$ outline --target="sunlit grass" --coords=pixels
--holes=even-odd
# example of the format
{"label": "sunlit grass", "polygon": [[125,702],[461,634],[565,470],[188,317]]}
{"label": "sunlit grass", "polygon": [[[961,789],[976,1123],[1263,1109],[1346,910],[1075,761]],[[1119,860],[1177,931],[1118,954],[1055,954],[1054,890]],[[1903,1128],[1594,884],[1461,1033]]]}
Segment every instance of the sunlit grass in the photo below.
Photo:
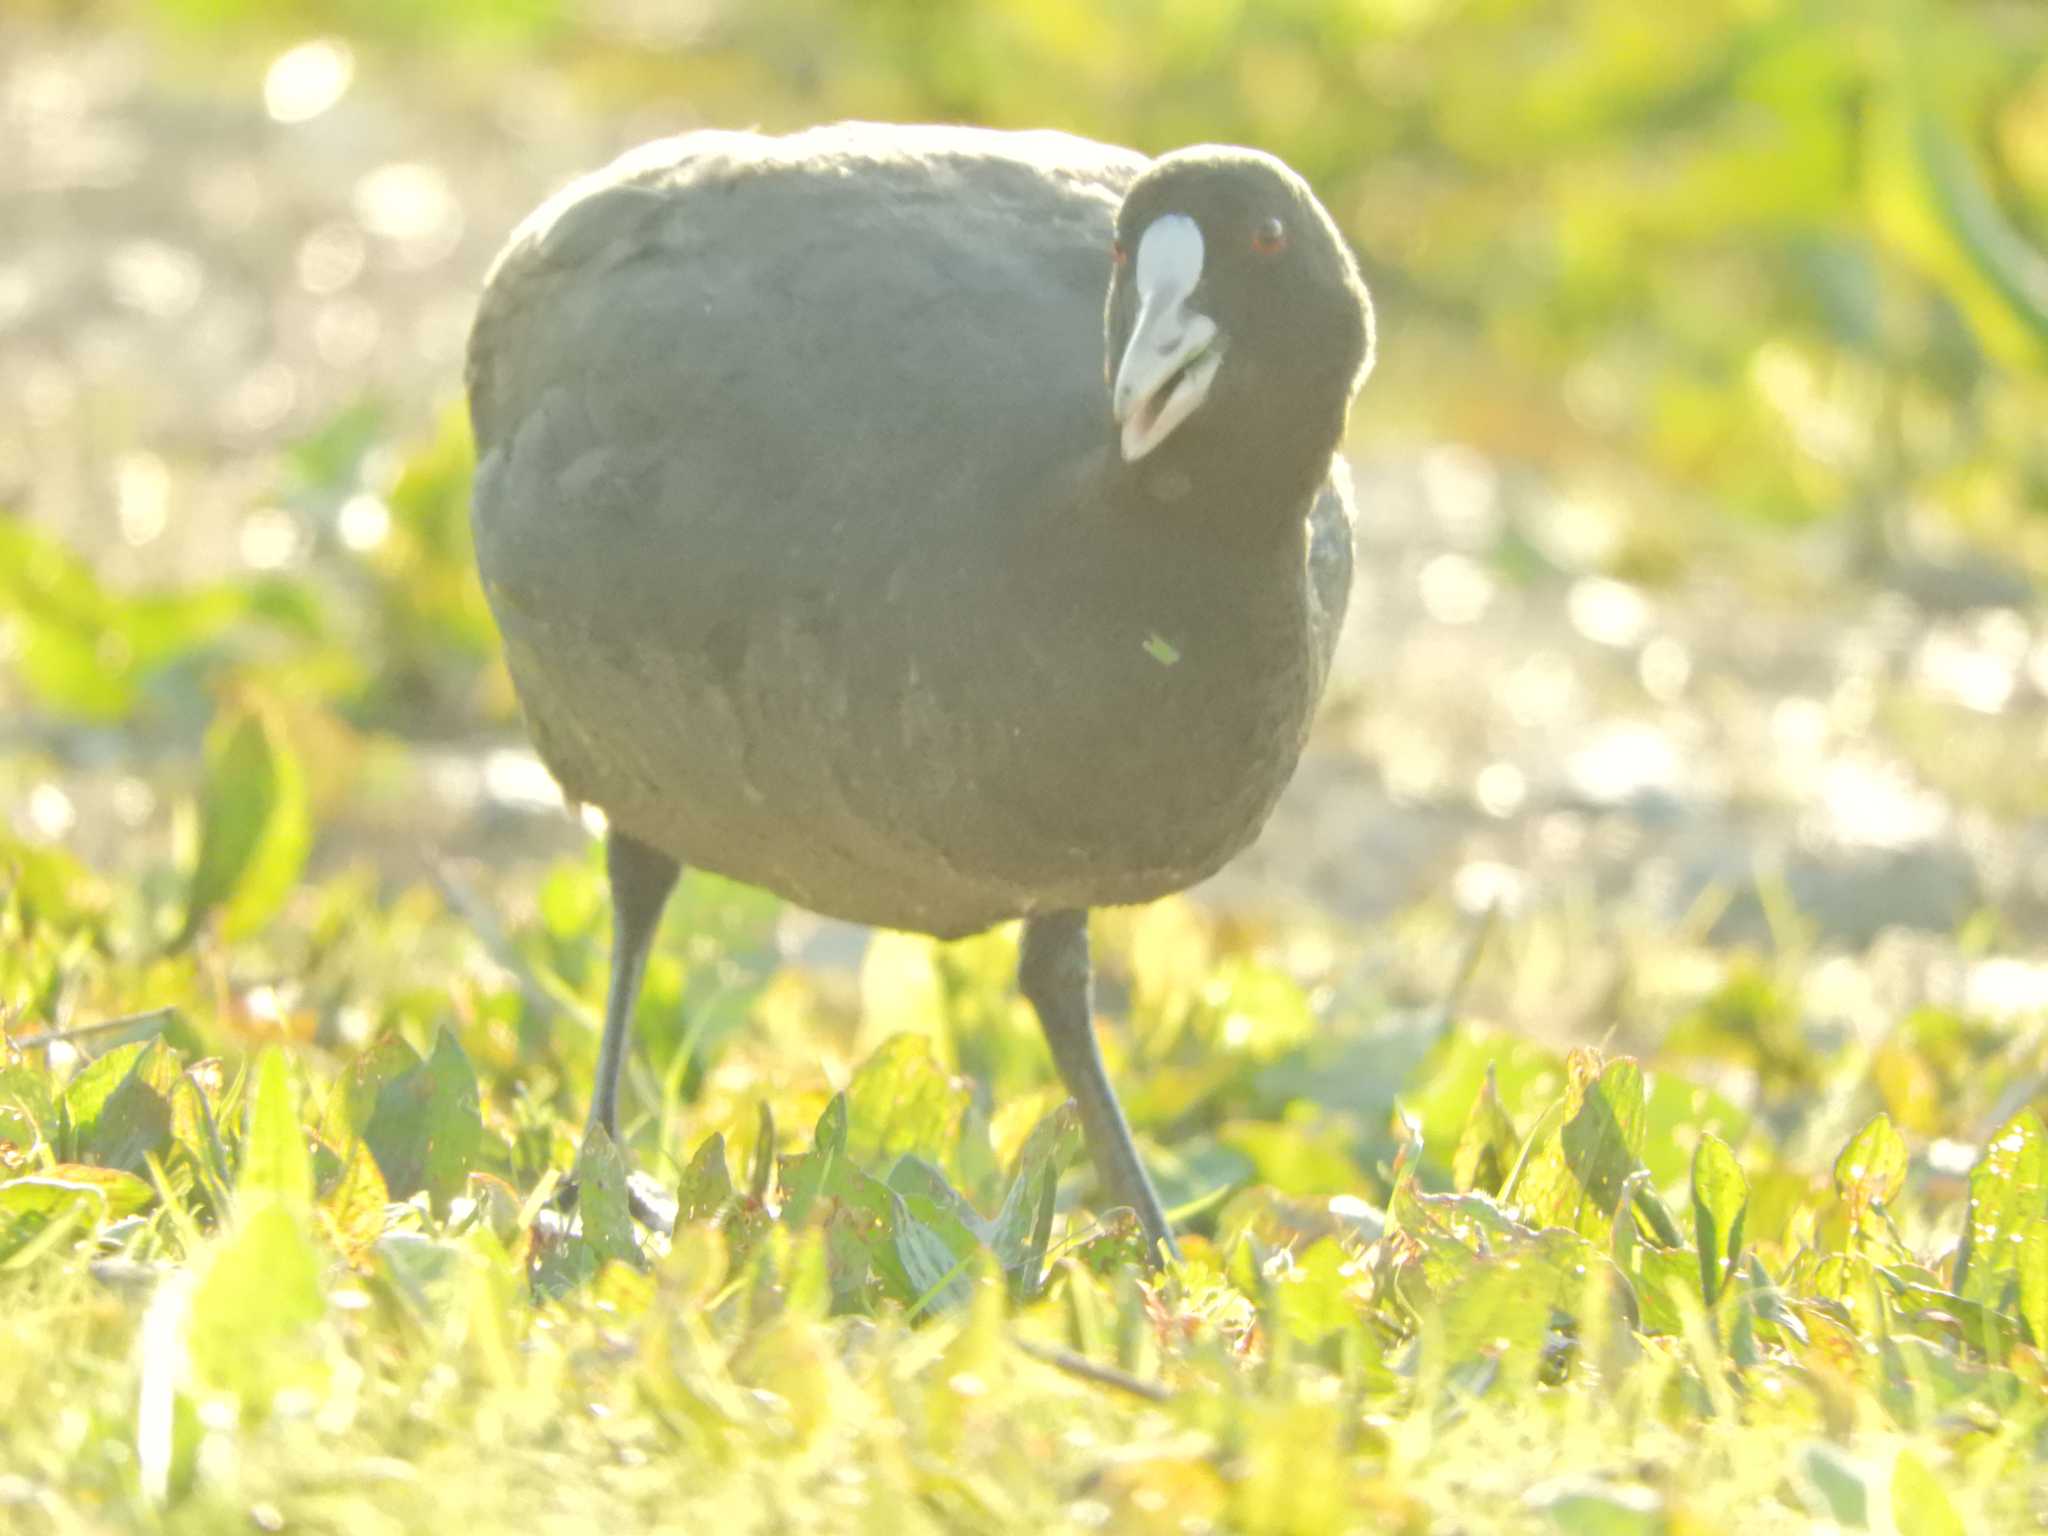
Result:
{"label": "sunlit grass", "polygon": [[[2035,1513],[2048,1374],[2033,1341],[2048,1323],[2048,1137],[2028,1109],[2048,1048],[2038,1029],[1924,1011],[1872,1038],[1844,1037],[1807,1013],[1796,953],[1736,967],[1647,934],[1631,961],[1661,1004],[1643,1062],[1566,1050],[1473,1017],[1545,990],[1546,922],[1507,925],[1479,955],[1472,1002],[1403,1008],[1348,981],[1330,939],[1224,930],[1177,902],[1103,920],[1104,971],[1129,1012],[1109,1044],[1172,1203],[1188,1205],[1185,1263],[1144,1283],[1126,1223],[1103,1219],[1057,1118],[1050,1070],[1010,984],[1008,935],[948,948],[887,935],[852,987],[777,960],[775,905],[707,878],[685,887],[645,1003],[626,1154],[682,1189],[687,1217],[672,1240],[630,1229],[614,1162],[584,1160],[583,1227],[569,1232],[537,1203],[573,1161],[606,933],[594,861],[556,867],[534,910],[489,944],[429,892],[366,904],[354,879],[297,888],[233,962],[208,918],[189,951],[162,957],[51,893],[84,872],[16,847],[0,975],[23,1038],[64,995],[63,1022],[172,1004],[125,1033],[16,1049],[0,1072],[0,1411],[15,1528],[31,1531],[479,1528],[1270,1531],[2016,1529]],[[263,955],[301,957],[297,977],[256,983]],[[1408,940],[1471,938],[1417,913]]]}
{"label": "sunlit grass", "polygon": [[[27,228],[65,227],[69,174],[146,143],[140,178],[183,189],[229,169],[280,203],[246,230],[200,201],[0,269],[26,390],[0,532],[0,801],[0,1309],[0,1532],[489,1531],[1739,1532],[1992,1532],[2047,1523],[2048,982],[2004,926],[2039,815],[2041,652],[2021,573],[2048,569],[2041,444],[2041,13],[2030,7],[1708,7],[1620,25],[1615,6],[826,6],[803,0],[669,8],[522,4],[31,4],[57,53],[19,77]],[[851,970],[792,959],[803,925],[763,896],[693,874],[675,899],[641,999],[622,1153],[683,1196],[673,1239],[625,1222],[617,1155],[584,1156],[580,1231],[550,1214],[589,1092],[610,925],[597,862],[539,855],[485,815],[488,861],[456,863],[423,827],[443,738],[499,751],[444,775],[486,809],[540,798],[467,550],[468,446],[461,419],[367,400],[276,443],[221,399],[168,441],[130,441],[153,399],[110,336],[192,394],[185,305],[326,300],[386,259],[459,298],[494,239],[466,178],[526,162],[538,130],[595,153],[635,103],[655,127],[867,116],[1060,125],[1151,148],[1220,137],[1265,145],[1309,172],[1359,250],[1385,318],[1381,367],[1354,423],[1358,448],[1411,459],[1433,529],[1418,618],[1488,642],[1349,707],[1347,734],[1408,806],[1440,803],[1446,740],[1480,770],[1479,814],[1542,813],[1541,754],[1499,751],[1524,633],[1486,628],[1545,580],[1570,620],[1538,633],[1552,680],[1606,690],[1572,737],[1678,763],[1679,737],[1637,727],[1647,699],[1710,724],[1736,795],[1795,794],[1832,835],[1888,848],[1956,821],[1997,881],[1959,935],[1839,953],[1766,869],[1750,948],[1708,942],[1725,891],[1681,917],[1536,899],[1485,934],[1444,900],[1371,924],[1210,916],[1184,902],[1097,916],[1106,1052],[1185,1242],[1185,1262],[1144,1282],[1127,1222],[1097,1208],[1003,932],[950,947],[881,934]],[[1752,623],[1828,652],[1738,699],[1735,665],[1784,663]],[[170,548],[216,471],[220,548]],[[455,368],[406,355],[394,399],[448,395]],[[327,358],[299,379],[304,402],[382,377]],[[1663,629],[1703,571],[1739,599]],[[140,183],[82,187],[81,208],[149,207]],[[1892,653],[1901,591],[1934,609]],[[267,342],[221,361],[274,382]],[[1574,682],[1558,647],[1612,652]],[[1376,599],[1404,574],[1361,562]]]}

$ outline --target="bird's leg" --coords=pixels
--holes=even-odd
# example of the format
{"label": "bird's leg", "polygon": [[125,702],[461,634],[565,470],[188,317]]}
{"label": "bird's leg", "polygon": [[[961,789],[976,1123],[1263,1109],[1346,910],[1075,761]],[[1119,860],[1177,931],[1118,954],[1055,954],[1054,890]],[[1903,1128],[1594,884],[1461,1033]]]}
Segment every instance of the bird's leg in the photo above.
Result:
{"label": "bird's leg", "polygon": [[1111,1197],[1134,1208],[1144,1233],[1150,1262],[1158,1264],[1162,1247],[1168,1256],[1179,1257],[1164,1211],[1134,1144],[1128,1123],[1107,1077],[1093,1027],[1092,976],[1086,911],[1070,910],[1039,915],[1026,921],[1019,967],[1019,985],[1037,1013],[1061,1077],[1078,1107],[1090,1156]]}
{"label": "bird's leg", "polygon": [[[606,856],[614,919],[614,936],[601,1044],[585,1141],[601,1128],[615,1145],[620,1144],[619,1092],[635,1006],[661,913],[681,871],[677,861],[613,827],[607,833]],[[636,1216],[649,1225],[662,1226],[660,1200],[636,1179],[629,1180],[629,1198]]]}

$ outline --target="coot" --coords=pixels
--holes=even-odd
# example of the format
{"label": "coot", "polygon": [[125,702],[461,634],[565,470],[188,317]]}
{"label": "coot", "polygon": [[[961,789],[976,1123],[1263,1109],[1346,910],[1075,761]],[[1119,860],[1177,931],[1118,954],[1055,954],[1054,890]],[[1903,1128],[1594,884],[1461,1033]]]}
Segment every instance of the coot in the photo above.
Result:
{"label": "coot", "polygon": [[591,1125],[618,1137],[618,1087],[634,1001],[659,913],[684,861],[766,888],[824,915],[951,938],[1023,918],[1021,974],[1110,1195],[1133,1207],[1155,1252],[1173,1250],[1170,1230],[1105,1074],[1093,1031],[1087,910],[1176,892],[1213,872],[1255,836],[1293,770],[1324,682],[1351,580],[1350,495],[1336,448],[1373,349],[1370,303],[1344,242],[1302,178],[1265,153],[1204,145],[1156,158],[1062,134],[844,123],[784,137],[700,131],[645,146],[549,200],[519,227],[488,278],[471,341],[468,382],[479,457],[473,514],[479,564],[536,748],[570,797],[604,810],[616,937]]}

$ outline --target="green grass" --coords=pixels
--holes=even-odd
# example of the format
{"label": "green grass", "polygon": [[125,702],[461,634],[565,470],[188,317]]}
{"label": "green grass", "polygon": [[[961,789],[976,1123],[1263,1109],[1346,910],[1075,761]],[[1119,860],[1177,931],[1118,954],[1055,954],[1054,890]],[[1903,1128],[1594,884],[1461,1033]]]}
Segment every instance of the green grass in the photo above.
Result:
{"label": "green grass", "polygon": [[[693,875],[674,901],[641,1005],[624,1154],[685,1196],[673,1242],[629,1227],[614,1155],[586,1158],[580,1232],[544,1219],[588,1099],[609,929],[593,860],[408,886],[359,841],[420,845],[418,741],[501,739],[514,711],[469,554],[467,433],[366,400],[279,455],[250,496],[298,517],[319,557],[292,574],[211,562],[205,584],[125,591],[25,504],[0,511],[0,710],[24,726],[0,754],[0,800],[117,772],[178,813],[110,833],[78,799],[96,867],[0,830],[0,1532],[839,1531],[1926,1533],[2038,1530],[2048,1519],[2048,1036],[2041,1021],[1882,1003],[1884,958],[1810,954],[1796,915],[1773,909],[1777,950],[1732,955],[1610,911],[1518,918],[1483,945],[1435,907],[1377,934],[1222,926],[1180,902],[1097,920],[1112,1067],[1184,1236],[1185,1263],[1143,1281],[1127,1222],[1100,1209],[1001,933],[947,949],[883,935],[853,979],[786,963],[768,899]],[[1796,525],[1862,503],[1919,507],[2026,571],[2048,568],[2040,519],[2043,369],[2040,13],[2029,7],[1720,6],[1644,31],[1603,0],[1545,6],[731,6],[690,46],[582,26],[572,6],[171,3],[87,9],[158,20],[149,52],[199,99],[254,92],[265,54],[318,31],[354,40],[366,91],[420,93],[392,59],[428,59],[435,94],[503,101],[541,61],[606,115],[649,100],[725,122],[906,115],[1067,126],[1154,148],[1205,137],[1267,144],[1310,173],[1367,259],[1388,320],[1384,361],[1360,423],[1378,442],[1459,441],[1563,494],[1624,504],[1613,574],[1664,581],[1730,540],[1728,513]],[[1880,717],[1927,782],[2014,821],[2041,812],[2038,753],[2007,725],[1901,695]],[[389,509],[391,536],[370,551],[335,548],[323,531],[359,492]],[[1775,545],[1741,573],[1752,591],[1804,582]]]}
{"label": "green grass", "polygon": [[[396,459],[386,544],[306,571],[124,593],[26,518],[0,518],[7,697],[53,744],[0,757],[0,781],[31,804],[110,740],[168,813],[123,842],[91,827],[102,869],[42,841],[0,840],[0,1531],[786,1530],[1650,1533],[2021,1530],[2047,1519],[2048,1033],[2039,1021],[1882,1004],[1877,962],[1811,952],[1799,915],[1771,903],[1774,950],[1730,953],[1619,913],[1535,912],[1482,937],[1434,907],[1373,933],[1218,923],[1179,901],[1097,918],[1111,1066],[1184,1237],[1185,1263],[1146,1282],[1128,1221],[1100,1208],[1032,1016],[1015,995],[1013,934],[945,946],[880,935],[853,978],[790,963],[772,899],[693,873],[674,898],[639,1008],[625,1147],[586,1155],[579,1231],[546,1218],[588,1100],[610,931],[595,857],[396,884],[399,860],[360,853],[359,831],[408,827],[421,721],[489,737],[510,711],[466,543],[468,446],[454,418]],[[378,422],[361,414],[305,442],[282,472],[315,514],[358,486]],[[687,1217],[672,1242],[632,1230],[618,1154],[682,1192]]]}
{"label": "green grass", "polygon": [[[594,860],[557,866],[531,909],[490,939],[424,888],[373,901],[354,873],[264,894],[270,833],[194,861],[181,914],[42,851],[13,845],[0,917],[0,985],[16,1042],[0,1075],[0,1497],[9,1531],[878,1530],[1821,1532],[2025,1530],[2040,1518],[2048,1317],[2048,1135],[2031,1109],[2046,1052],[2041,1031],[1922,1010],[1875,1039],[1812,1025],[1797,953],[1726,964],[1671,938],[1631,954],[1645,1060],[1557,1049],[1451,1009],[1336,983],[1341,946],[1221,930],[1179,902],[1098,921],[1117,1074],[1187,1232],[1184,1263],[1144,1281],[1128,1223],[1101,1210],[998,934],[951,948],[884,936],[852,988],[778,961],[772,902],[703,876],[687,880],[650,979],[629,1086],[628,1155],[683,1193],[686,1218],[671,1242],[632,1229],[610,1149],[585,1156],[582,1229],[550,1224],[540,1205],[575,1158],[607,932]],[[1534,920],[1495,936],[1478,973],[1511,971],[1557,940]],[[55,1047],[32,1038],[53,1016],[74,1024],[164,1009]],[[213,772],[243,775],[262,753],[228,730]],[[266,907],[275,914],[231,943],[221,929]]]}

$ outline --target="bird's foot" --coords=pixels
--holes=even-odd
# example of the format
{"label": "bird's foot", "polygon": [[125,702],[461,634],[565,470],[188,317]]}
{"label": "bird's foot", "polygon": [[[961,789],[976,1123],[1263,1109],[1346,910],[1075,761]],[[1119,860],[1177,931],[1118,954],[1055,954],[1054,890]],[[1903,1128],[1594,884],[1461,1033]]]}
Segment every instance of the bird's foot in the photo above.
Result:
{"label": "bird's foot", "polygon": [[643,1225],[666,1236],[673,1233],[678,1219],[679,1205],[676,1195],[649,1174],[636,1170],[628,1173],[626,1187],[628,1207],[633,1217]]}
{"label": "bird's foot", "polygon": [[[634,1169],[626,1174],[625,1195],[629,1214],[640,1224],[665,1236],[673,1234],[679,1212],[677,1197],[651,1175]],[[562,1180],[550,1202],[550,1211],[542,1213],[558,1222],[567,1222],[578,1203],[579,1184],[573,1173]]]}

